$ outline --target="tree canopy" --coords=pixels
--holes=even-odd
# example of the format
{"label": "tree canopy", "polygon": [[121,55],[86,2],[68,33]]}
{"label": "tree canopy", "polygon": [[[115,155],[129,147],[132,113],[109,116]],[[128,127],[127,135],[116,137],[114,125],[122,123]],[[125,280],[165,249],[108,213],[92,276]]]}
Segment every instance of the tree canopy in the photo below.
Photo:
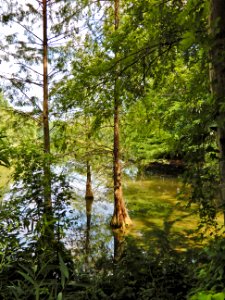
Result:
{"label": "tree canopy", "polygon": [[[57,0],[13,1],[1,0],[0,7],[2,12],[0,36],[1,84],[0,165],[11,170],[13,183],[9,201],[2,200],[3,211],[0,215],[3,221],[2,232],[13,232],[13,247],[18,250],[20,245],[17,233],[32,225],[35,238],[27,243],[37,242],[37,252],[47,252],[44,263],[48,263],[56,241],[62,239],[66,211],[65,207],[76,195],[66,177],[57,170],[69,164],[75,167],[74,171],[86,176],[86,199],[93,200],[92,177],[104,177],[107,186],[112,191],[114,202],[114,212],[110,223],[113,228],[126,232],[131,223],[123,191],[123,171],[127,166],[136,165],[139,174],[147,170],[155,162],[162,164],[174,163],[184,166],[182,197],[199,212],[201,227],[218,226],[216,217],[223,214],[225,219],[225,82],[224,69],[225,27],[225,6],[222,0],[161,0],[67,1]],[[209,259],[216,276],[209,286],[203,281],[211,273],[202,267],[204,277],[197,277],[194,285],[203,289],[193,288],[193,299],[218,299],[209,293],[201,294],[203,290],[222,293],[219,283],[224,277],[223,272],[217,269],[220,250],[214,250]],[[54,299],[63,299],[62,293],[69,277],[68,266],[59,252],[61,245],[57,244],[56,259],[58,264],[62,290],[54,290]],[[115,233],[115,248],[121,253],[122,238]],[[89,213],[89,224],[91,201],[86,207]],[[219,240],[222,235],[219,230],[215,234]],[[24,271],[19,272],[31,283]],[[219,300],[225,295],[217,294]],[[224,245],[220,239],[218,245]]]}

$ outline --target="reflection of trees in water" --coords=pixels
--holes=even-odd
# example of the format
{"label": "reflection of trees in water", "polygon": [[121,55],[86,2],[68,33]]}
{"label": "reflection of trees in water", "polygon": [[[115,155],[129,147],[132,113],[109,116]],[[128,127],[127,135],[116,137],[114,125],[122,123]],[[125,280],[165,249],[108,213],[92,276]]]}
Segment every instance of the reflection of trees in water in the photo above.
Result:
{"label": "reflection of trees in water", "polygon": [[86,203],[86,242],[85,244],[86,254],[88,254],[90,245],[90,235],[91,223],[92,207],[93,202],[93,198],[87,198],[85,199]]}
{"label": "reflection of trees in water", "polygon": [[[167,208],[167,213],[163,216],[161,216],[162,225],[159,225],[154,222],[154,220],[149,220],[150,218],[144,220],[145,225],[141,232],[140,241],[144,246],[144,248],[148,249],[149,245],[146,241],[151,241],[151,245],[160,250],[165,251],[176,251],[182,249],[188,250],[189,248],[198,247],[198,243],[196,243],[197,239],[197,232],[184,227],[184,225],[190,220],[190,216],[195,216],[196,212],[195,211],[191,212],[187,212],[184,214],[182,210],[180,216],[174,215],[174,207]],[[179,224],[182,224],[182,230],[176,230],[179,229]]]}
{"label": "reflection of trees in water", "polygon": [[126,246],[125,235],[124,231],[120,230],[113,230],[114,242],[114,263],[115,263],[119,262],[122,258],[125,251]]}
{"label": "reflection of trees in water", "polygon": [[87,160],[86,166],[87,170],[86,185],[85,199],[86,203],[86,211],[87,227],[88,235],[89,233],[89,232],[91,224],[91,220],[92,206],[94,198],[93,192],[92,189],[92,181],[91,170],[91,166],[89,160]]}
{"label": "reflection of trees in water", "polygon": [[110,241],[112,238],[110,229],[107,226],[107,224],[102,224],[100,226],[92,216],[92,210],[93,198],[88,197],[85,201],[86,201],[86,218],[85,243],[84,247],[85,251],[85,256],[86,268],[90,270],[96,269],[100,269],[104,268],[105,261],[111,260],[112,254],[112,246],[110,245]]}
{"label": "reflection of trees in water", "polygon": [[85,246],[86,254],[86,258],[88,258],[89,249],[90,245],[90,236],[91,222],[92,206],[94,198],[93,192],[92,189],[92,185],[91,166],[89,160],[87,160],[86,165],[86,170],[87,174],[86,181],[86,191],[85,195],[86,207],[86,239]]}
{"label": "reflection of trees in water", "polygon": [[[147,280],[150,287],[155,294],[157,289],[161,292],[168,287],[176,288],[182,282],[180,273],[185,270],[178,264],[179,262],[176,257],[176,247],[172,229],[173,225],[178,221],[184,217],[181,217],[171,220],[173,209],[168,210],[168,214],[162,217],[164,227],[157,226],[149,221],[145,239],[150,241],[153,250],[152,254],[148,254],[146,250],[142,251],[138,242],[137,238],[127,237],[125,233],[119,230],[111,231],[107,224],[107,219],[106,214],[100,221],[95,209],[98,204],[96,201],[93,206],[93,199],[86,199],[79,202],[79,206],[77,210],[73,209],[66,201],[66,196],[60,195],[54,199],[53,205],[54,211],[50,227],[46,219],[41,204],[33,207],[29,212],[28,197],[23,202],[17,201],[19,214],[23,205],[23,211],[21,225],[22,228],[25,218],[31,222],[26,224],[29,231],[28,242],[24,250],[16,253],[16,257],[20,257],[20,262],[25,262],[28,268],[26,272],[32,272],[29,276],[33,276],[37,282],[52,282],[49,286],[55,293],[58,288],[60,279],[62,275],[62,268],[66,268],[71,271],[70,276],[71,281],[79,279],[82,283],[84,276],[93,275],[89,278],[101,277],[103,287],[106,279],[109,284],[109,291],[107,295],[111,293],[120,293],[124,288],[124,298],[126,295],[125,287],[129,287],[131,291],[135,291],[145,287]],[[15,264],[11,270],[14,277],[5,276],[6,280],[13,281],[18,279],[16,272],[19,266]],[[187,239],[186,236],[179,236],[177,241],[184,243]],[[152,242],[152,237],[157,239],[157,243]],[[48,235],[43,227],[47,225]],[[55,188],[55,195],[57,195],[57,190],[62,191],[58,188]],[[73,210],[70,215],[67,214],[70,209]],[[59,253],[64,261],[59,260]],[[34,272],[36,267],[40,273]],[[35,220],[31,226],[32,217]],[[178,275],[174,274],[178,269]],[[171,283],[171,278],[175,281]],[[107,278],[102,275],[106,274]],[[160,281],[163,277],[165,280]]]}

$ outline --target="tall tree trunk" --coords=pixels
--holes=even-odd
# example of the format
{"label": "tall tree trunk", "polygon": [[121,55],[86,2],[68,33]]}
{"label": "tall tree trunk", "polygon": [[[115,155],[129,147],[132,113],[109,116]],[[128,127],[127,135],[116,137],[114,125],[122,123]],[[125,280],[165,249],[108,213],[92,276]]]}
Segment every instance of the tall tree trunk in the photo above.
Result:
{"label": "tall tree trunk", "polygon": [[51,181],[50,160],[49,162],[50,156],[50,141],[49,124],[48,93],[48,49],[47,18],[48,18],[47,13],[47,4],[48,0],[43,0],[42,4],[43,6],[43,123],[44,145],[44,151],[45,155],[44,162],[44,207],[46,214],[51,214],[52,207],[51,198]]}
{"label": "tall tree trunk", "polygon": [[86,201],[86,218],[87,222],[86,222],[88,230],[89,229],[91,228],[91,220],[92,210],[93,198],[91,199],[92,198],[87,198]]}
{"label": "tall tree trunk", "polygon": [[[119,74],[118,65],[117,63],[115,75],[114,92],[114,148],[113,152],[114,158],[114,163],[113,167],[114,175],[114,213],[110,225],[114,228],[124,228],[132,223],[127,211],[124,200],[123,196],[121,176],[120,152],[120,143],[119,120],[120,107],[119,88]],[[119,27],[119,0],[114,0],[115,8],[115,31],[117,31]],[[118,51],[116,48],[115,54],[116,59],[118,55]]]}
{"label": "tall tree trunk", "polygon": [[85,199],[88,200],[88,199],[93,200],[94,198],[92,188],[91,172],[91,168],[89,160],[87,158],[87,173],[86,184],[86,188]]}
{"label": "tall tree trunk", "polygon": [[220,189],[221,203],[223,208],[224,216],[224,225],[225,223],[225,0],[211,0],[210,13],[210,31],[212,39],[212,43],[210,55],[211,57],[211,67],[210,71],[211,83],[211,87],[214,99],[216,110],[216,116],[218,141],[220,156],[219,166],[220,176]]}
{"label": "tall tree trunk", "polygon": [[86,163],[86,188],[85,199],[87,200],[89,199],[93,201],[94,197],[92,189],[92,178],[90,161],[90,157],[88,153],[90,150],[90,142],[91,138],[90,125],[90,121],[89,116],[85,114],[85,128],[86,146],[86,156],[87,154]]}

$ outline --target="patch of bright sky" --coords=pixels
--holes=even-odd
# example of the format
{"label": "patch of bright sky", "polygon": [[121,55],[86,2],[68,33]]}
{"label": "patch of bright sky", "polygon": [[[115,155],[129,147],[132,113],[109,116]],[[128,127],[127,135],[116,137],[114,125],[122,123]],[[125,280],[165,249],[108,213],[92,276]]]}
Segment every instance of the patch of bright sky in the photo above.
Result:
{"label": "patch of bright sky", "polygon": [[[0,47],[1,70],[0,75],[3,80],[3,85],[10,81],[7,79],[18,78],[25,79],[25,72],[21,72],[20,69],[22,62],[26,67],[26,69],[29,73],[30,82],[28,87],[24,89],[22,93],[19,94],[15,97],[20,97],[25,100],[24,105],[20,108],[26,111],[34,109],[29,104],[29,99],[33,96],[37,97],[39,100],[37,104],[41,109],[42,95],[42,89],[40,85],[42,84],[43,72],[42,63],[36,64],[38,63],[30,64],[22,59],[15,59],[14,55],[17,51],[16,47],[13,43],[7,46],[7,49]],[[36,44],[36,52],[41,58],[41,52],[37,50],[42,48],[42,20],[40,19],[32,23],[32,32],[28,32],[30,24],[21,24],[14,22],[7,25],[4,25],[0,31],[0,37],[1,41],[4,41],[6,35],[16,34],[18,40],[25,42],[29,44],[28,34],[32,37],[33,43],[29,46],[35,47]],[[87,31],[84,27],[84,22],[80,21],[78,22],[72,21],[64,30],[64,34],[53,37],[49,31],[49,47],[59,48],[62,47],[68,43],[69,39],[73,38],[73,45],[82,42]],[[42,15],[42,8],[40,1],[18,0],[19,4],[25,9],[28,8],[28,4],[32,4],[37,11]],[[48,19],[49,29],[54,22],[61,22],[57,16],[57,3],[56,6],[50,6],[52,17]],[[77,29],[72,35],[68,33],[75,29],[79,28],[79,38]],[[49,64],[49,74],[53,74],[54,71]],[[58,72],[54,80],[60,80],[60,76]],[[51,51],[49,51],[50,55],[51,57]],[[15,106],[16,101],[14,103]]]}

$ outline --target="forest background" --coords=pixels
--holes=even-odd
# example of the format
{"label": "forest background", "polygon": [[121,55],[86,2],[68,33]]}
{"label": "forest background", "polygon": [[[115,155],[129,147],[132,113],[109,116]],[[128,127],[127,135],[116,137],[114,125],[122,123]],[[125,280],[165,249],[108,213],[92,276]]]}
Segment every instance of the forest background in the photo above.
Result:
{"label": "forest background", "polygon": [[[225,8],[222,0],[201,1],[197,0],[91,1],[6,1],[1,1],[2,18],[0,53],[2,67],[0,75],[2,80],[0,154],[1,165],[8,169],[14,185],[10,185],[10,199],[1,202],[1,281],[2,299],[30,299],[71,299],[75,294],[82,299],[123,299],[125,293],[129,299],[168,299],[172,294],[173,299],[224,299],[224,290],[223,225],[217,223],[217,217],[225,214],[225,78],[224,74],[225,24]],[[124,262],[113,267],[113,275],[105,268],[102,276],[88,276],[88,286],[83,280],[81,274],[74,271],[74,263],[60,241],[64,231],[59,220],[64,220],[63,208],[74,196],[67,178],[55,170],[69,162],[87,177],[85,198],[93,201],[92,174],[105,174],[114,178],[111,183],[114,200],[114,212],[110,223],[111,227],[124,233],[132,223],[124,201],[121,164],[125,167],[134,164],[141,173],[154,161],[166,164],[172,161],[181,163],[184,167],[182,195],[189,204],[194,204],[200,216],[200,227],[209,232],[207,249],[193,254],[197,266],[189,267],[190,253],[185,256],[175,253],[148,253],[143,259],[146,263],[143,271],[145,280],[139,273],[135,279],[128,276],[129,268]],[[29,227],[32,223],[34,227],[30,249],[20,236],[24,228]],[[173,265],[172,280],[163,285],[159,278]],[[113,289],[108,287],[111,275],[114,279]],[[154,266],[154,276],[149,271],[149,264]],[[28,262],[32,264],[32,270],[26,267]],[[109,282],[104,282],[105,271]],[[19,275],[11,276],[13,270]],[[120,286],[122,277],[125,285]],[[180,290],[175,292],[178,285]]]}

